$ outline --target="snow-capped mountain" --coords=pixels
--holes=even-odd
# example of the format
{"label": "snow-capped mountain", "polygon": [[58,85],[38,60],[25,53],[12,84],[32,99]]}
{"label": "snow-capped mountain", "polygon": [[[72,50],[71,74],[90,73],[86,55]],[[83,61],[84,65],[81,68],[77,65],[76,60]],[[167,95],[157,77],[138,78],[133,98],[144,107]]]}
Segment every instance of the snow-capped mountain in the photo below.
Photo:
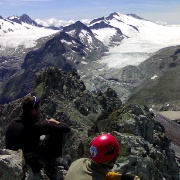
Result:
{"label": "snow-capped mountain", "polygon": [[96,36],[91,30],[91,29],[80,21],[78,21],[75,23],[70,25],[63,28],[63,32],[64,31],[70,35],[71,36],[77,39],[83,43],[89,50],[93,49],[97,49],[102,47],[103,46],[104,46],[102,42],[98,40]]}
{"label": "snow-capped mountain", "polygon": [[21,72],[21,69],[27,71],[30,66],[29,62],[33,63],[40,63],[36,66],[31,67],[32,73],[37,70],[51,66],[55,66],[61,68],[68,64],[68,67],[75,67],[85,82],[88,89],[92,90],[103,89],[112,86],[116,89],[119,95],[128,94],[131,85],[142,80],[140,74],[135,81],[126,77],[138,70],[132,66],[132,68],[126,67],[132,64],[136,66],[145,60],[158,50],[167,46],[176,45],[180,43],[180,31],[179,27],[171,27],[159,25],[139,17],[133,14],[126,15],[118,13],[113,13],[108,16],[99,18],[89,21],[76,21],[78,22],[68,24],[68,26],[56,26],[57,30],[52,29],[45,27],[34,24],[32,22],[28,17],[24,15],[26,18],[11,17],[7,19],[0,18],[0,47],[1,57],[0,55],[1,75],[0,80],[5,83],[10,77],[16,73]]}
{"label": "snow-capped mountain", "polygon": [[[122,68],[128,65],[136,65],[136,66],[145,60],[149,57],[155,52],[162,48],[169,46],[179,45],[180,43],[180,25],[179,27],[171,26],[164,26],[139,18],[134,18],[134,16],[126,15],[119,14],[118,17],[116,14],[115,17],[110,22],[110,24],[121,29],[122,33],[126,35],[131,38],[125,38],[122,42],[120,46],[116,46],[109,49],[109,56],[106,56],[101,62],[101,63],[105,63],[109,68]],[[124,26],[128,24],[131,27],[133,27],[133,29],[126,26]],[[121,21],[126,24],[119,24],[120,22]]]}
{"label": "snow-capped mountain", "polygon": [[56,33],[59,32],[51,29],[48,29],[43,27],[39,27],[39,25],[28,16],[24,14],[20,17],[16,16],[12,16],[6,19],[2,18],[0,18],[0,44],[2,48],[10,47],[14,47],[16,48],[19,46],[25,46],[25,48],[34,47],[36,44],[36,40],[40,38],[45,37]]}
{"label": "snow-capped mountain", "polygon": [[37,26],[39,25],[27,15],[25,14],[23,14],[23,15],[19,17],[20,16],[11,16],[7,18],[8,20],[21,24],[25,23],[30,25]]}
{"label": "snow-capped mountain", "polygon": [[34,21],[30,19],[27,15],[24,15],[20,17],[14,16],[12,16],[6,19],[5,20],[2,16],[0,19],[0,82],[8,80],[10,77],[21,70],[21,65],[24,60],[26,53],[30,51],[38,48],[55,34],[58,32],[58,31],[41,27],[39,27],[35,24],[33,24]]}
{"label": "snow-capped mountain", "polygon": [[137,17],[132,17],[128,15],[125,15],[117,13],[112,13],[107,17],[99,18],[92,21],[90,23],[91,26],[95,24],[104,22],[104,24],[106,24],[110,26],[120,30],[124,35],[130,37],[137,34],[138,32],[138,28],[141,23],[143,25],[142,21],[143,22],[144,21],[144,25],[148,22],[144,20],[142,20],[135,18]]}

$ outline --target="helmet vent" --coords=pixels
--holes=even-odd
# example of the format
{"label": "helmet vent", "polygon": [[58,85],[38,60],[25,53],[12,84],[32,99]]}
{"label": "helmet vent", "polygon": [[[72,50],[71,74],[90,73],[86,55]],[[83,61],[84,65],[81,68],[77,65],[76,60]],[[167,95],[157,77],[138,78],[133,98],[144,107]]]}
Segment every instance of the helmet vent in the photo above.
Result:
{"label": "helmet vent", "polygon": [[105,156],[112,155],[114,154],[116,147],[115,146],[111,148],[108,152],[104,154]]}

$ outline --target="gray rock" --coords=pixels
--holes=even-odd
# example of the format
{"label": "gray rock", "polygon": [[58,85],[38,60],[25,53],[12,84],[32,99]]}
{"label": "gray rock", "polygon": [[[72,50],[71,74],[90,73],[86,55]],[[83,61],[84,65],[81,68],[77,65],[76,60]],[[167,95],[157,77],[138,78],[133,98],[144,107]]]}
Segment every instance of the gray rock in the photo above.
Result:
{"label": "gray rock", "polygon": [[22,152],[21,150],[17,151],[13,151],[4,149],[1,149],[0,152],[0,179],[3,180],[20,180],[24,177],[24,173],[23,169],[25,165],[25,163]]}

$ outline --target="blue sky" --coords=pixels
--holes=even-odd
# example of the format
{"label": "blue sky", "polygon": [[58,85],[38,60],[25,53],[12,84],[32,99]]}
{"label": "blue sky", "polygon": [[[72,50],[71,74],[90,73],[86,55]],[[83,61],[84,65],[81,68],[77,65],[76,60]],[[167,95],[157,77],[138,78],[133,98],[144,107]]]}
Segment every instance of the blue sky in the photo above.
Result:
{"label": "blue sky", "polygon": [[113,12],[118,12],[124,14],[135,14],[141,17],[154,22],[159,21],[166,22],[169,24],[180,24],[180,0],[0,0],[0,15],[5,18],[14,15],[20,16],[24,13],[28,15],[33,19],[37,19],[38,18],[43,19],[56,18],[60,20],[71,20],[92,19],[101,17],[106,16]]}

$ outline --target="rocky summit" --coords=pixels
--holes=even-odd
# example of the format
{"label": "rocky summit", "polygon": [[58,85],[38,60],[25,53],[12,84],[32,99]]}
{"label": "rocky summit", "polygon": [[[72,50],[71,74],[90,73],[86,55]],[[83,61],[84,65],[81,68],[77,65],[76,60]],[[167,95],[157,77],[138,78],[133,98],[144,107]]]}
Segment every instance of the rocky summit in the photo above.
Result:
{"label": "rocky summit", "polygon": [[[76,70],[72,70],[67,72],[56,68],[51,68],[41,71],[36,74],[35,87],[31,93],[35,95],[41,99],[42,113],[42,118],[48,117],[52,117],[60,121],[67,123],[71,128],[71,133],[67,134],[64,139],[63,155],[59,161],[64,162],[59,172],[59,179],[63,179],[70,163],[75,160],[82,157],[88,157],[89,149],[89,143],[97,134],[104,133],[110,133],[117,137],[121,145],[120,154],[114,167],[113,171],[121,173],[137,174],[142,180],[179,180],[179,173],[180,169],[175,159],[175,153],[171,146],[171,141],[165,134],[164,128],[160,123],[155,121],[154,114],[145,106],[139,106],[131,104],[127,105],[123,104],[117,96],[116,92],[109,88],[104,92],[99,92],[93,93],[88,91]],[[20,107],[22,99],[18,99],[11,102],[0,106],[0,134],[1,138],[0,145],[0,179],[4,180],[11,179],[15,179],[20,180],[24,178],[29,180],[33,179],[32,171],[26,167],[21,151],[10,151],[5,149],[5,132],[7,124],[15,117],[21,113],[21,109]],[[35,179],[48,179],[43,172]]]}

